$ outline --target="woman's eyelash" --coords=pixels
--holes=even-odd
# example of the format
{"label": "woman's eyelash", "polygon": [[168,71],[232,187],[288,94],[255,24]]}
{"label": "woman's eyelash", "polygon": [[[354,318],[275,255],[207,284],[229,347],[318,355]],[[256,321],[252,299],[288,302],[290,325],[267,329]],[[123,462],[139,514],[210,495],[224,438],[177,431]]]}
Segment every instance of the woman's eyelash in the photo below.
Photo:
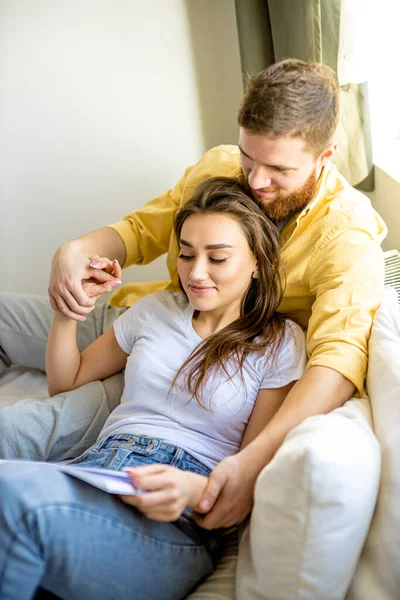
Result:
{"label": "woman's eyelash", "polygon": [[[186,255],[185,255],[181,253],[178,256],[178,258],[183,260],[185,261],[189,261],[194,259],[194,256]],[[209,259],[211,263],[217,264],[221,264],[225,262],[226,262],[227,258],[221,259],[215,259],[210,257]]]}
{"label": "woman's eyelash", "polygon": [[227,259],[226,258],[222,259],[218,259],[210,258],[209,261],[215,264],[220,264],[226,262]]}
{"label": "woman's eyelash", "polygon": [[178,255],[178,259],[179,257],[180,259],[188,261],[193,259],[194,258],[193,256],[185,255],[181,253]]}

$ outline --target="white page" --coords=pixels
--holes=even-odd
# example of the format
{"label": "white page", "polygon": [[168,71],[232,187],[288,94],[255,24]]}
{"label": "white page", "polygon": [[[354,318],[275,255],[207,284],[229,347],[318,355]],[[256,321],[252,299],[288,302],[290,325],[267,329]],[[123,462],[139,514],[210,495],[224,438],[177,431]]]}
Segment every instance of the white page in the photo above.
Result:
{"label": "white page", "polygon": [[[128,474],[124,472],[95,468],[81,467],[59,463],[50,463],[41,462],[37,463],[57,470],[84,481],[102,490],[112,494],[131,495],[141,494],[145,492],[137,488],[133,485]],[[31,465],[33,461],[13,460],[4,460],[0,459],[0,463],[27,464]]]}

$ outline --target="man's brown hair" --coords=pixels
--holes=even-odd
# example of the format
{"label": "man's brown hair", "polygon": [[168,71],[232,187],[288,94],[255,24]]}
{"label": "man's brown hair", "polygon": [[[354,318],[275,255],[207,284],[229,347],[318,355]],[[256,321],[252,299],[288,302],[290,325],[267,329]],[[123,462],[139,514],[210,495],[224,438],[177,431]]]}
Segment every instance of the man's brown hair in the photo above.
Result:
{"label": "man's brown hair", "polygon": [[295,59],[287,59],[272,65],[249,79],[244,98],[238,112],[238,124],[252,133],[267,135],[273,137],[298,137],[303,139],[307,150],[317,158],[325,149],[332,140],[339,120],[339,102],[338,87],[333,70],[319,63],[309,63]]}

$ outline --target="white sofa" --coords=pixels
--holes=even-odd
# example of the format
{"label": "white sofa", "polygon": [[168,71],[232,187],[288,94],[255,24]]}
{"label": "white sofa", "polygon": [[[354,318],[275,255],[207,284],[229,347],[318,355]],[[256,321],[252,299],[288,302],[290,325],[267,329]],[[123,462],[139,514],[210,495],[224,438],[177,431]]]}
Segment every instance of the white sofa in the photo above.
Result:
{"label": "white sofa", "polygon": [[395,291],[387,287],[382,305],[375,318],[370,340],[367,385],[378,443],[372,432],[371,412],[368,398],[353,399],[329,415],[310,418],[290,433],[271,463],[262,471],[255,492],[255,504],[250,525],[241,541],[237,571],[237,589],[235,594],[234,572],[236,557],[232,542],[216,573],[190,596],[190,600],[339,600],[399,600],[400,593],[400,314]]}
{"label": "white sofa", "polygon": [[[329,415],[310,418],[290,433],[272,461],[263,471],[256,486],[254,508],[250,525],[243,533],[238,556],[236,535],[231,537],[216,572],[190,595],[190,600],[358,600],[397,600],[400,596],[400,437],[400,315],[395,292],[388,289],[372,328],[367,386],[373,411],[374,425],[379,444],[372,432],[372,420],[368,398],[353,399]],[[45,376],[37,372],[14,368],[0,381],[0,402],[10,398],[45,398],[47,394]]]}

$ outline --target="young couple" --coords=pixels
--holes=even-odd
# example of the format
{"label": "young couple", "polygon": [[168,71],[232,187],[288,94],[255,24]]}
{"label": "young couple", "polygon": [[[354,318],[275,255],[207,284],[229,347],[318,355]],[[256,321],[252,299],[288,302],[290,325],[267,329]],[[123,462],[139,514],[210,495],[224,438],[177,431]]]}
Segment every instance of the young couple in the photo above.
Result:
{"label": "young couple", "polygon": [[[367,366],[368,340],[373,318],[383,293],[384,265],[380,245],[386,233],[385,225],[372,208],[368,199],[349,185],[330,162],[336,147],[334,137],[339,117],[338,90],[331,70],[321,65],[290,59],[270,66],[250,80],[238,116],[240,130],[238,146],[222,146],[208,151],[173,188],[115,224],[62,245],[54,256],[49,292],[51,305],[58,314],[77,321],[77,340],[82,350],[105,330],[105,323],[123,314],[107,337],[116,335],[111,363],[119,369],[133,347],[132,369],[145,402],[148,427],[129,446],[140,456],[159,451],[160,430],[173,431],[186,445],[170,442],[180,457],[193,456],[189,465],[212,469],[208,480],[191,476],[189,505],[195,507],[197,530],[185,512],[174,526],[145,518],[140,522],[150,533],[141,536],[144,563],[138,563],[142,578],[154,576],[148,567],[154,531],[159,548],[166,549],[167,570],[177,559],[166,544],[167,534],[191,531],[183,544],[189,555],[195,554],[193,539],[207,547],[203,577],[211,568],[211,555],[218,546],[218,535],[205,532],[239,523],[248,515],[255,495],[252,519],[257,518],[257,495],[264,491],[253,482],[281,445],[286,435],[306,418],[332,411],[357,393],[362,393]],[[278,288],[266,289],[261,300],[271,302],[257,327],[245,302],[245,324],[239,318],[240,334],[225,319],[236,319],[233,308],[218,319],[218,309],[200,304],[223,296],[229,287],[222,275],[233,262],[234,248],[201,249],[199,222],[207,223],[205,234],[212,234],[211,216],[187,215],[179,235],[188,245],[178,247],[172,224],[177,209],[184,209],[202,183],[218,176],[230,177],[253,198],[279,230],[279,244],[286,274],[286,285],[281,302]],[[21,512],[26,516],[15,555],[31,568],[33,579],[52,589],[43,565],[49,555],[51,566],[62,574],[81,573],[104,547],[103,530],[108,533],[121,570],[132,566],[125,549],[131,545],[132,529],[121,526],[117,544],[111,525],[142,514],[107,496],[55,473],[54,495],[60,486],[71,495],[71,508],[62,510],[63,515],[76,509],[77,527],[80,531],[86,519],[75,499],[76,489],[91,496],[95,505],[107,504],[105,511],[120,510],[122,521],[99,518],[93,539],[88,535],[81,552],[72,529],[70,547],[64,539],[63,520],[54,519],[51,526],[63,529],[58,535],[45,520],[53,509],[26,508],[27,496],[40,504],[42,499],[29,493],[34,469],[42,482],[41,466],[31,466],[29,475],[7,473],[7,490],[2,478],[2,497],[9,496],[5,539],[13,534]],[[86,392],[85,403],[86,421],[78,407],[84,388],[57,395],[27,411],[24,403],[0,409],[0,456],[10,458],[71,458],[71,448],[64,452],[66,439],[82,452],[94,430],[103,439],[121,426],[132,435],[128,403],[131,396],[128,380],[123,402],[104,425],[103,400]],[[14,363],[44,369],[44,349],[51,321],[51,309],[43,299],[0,293],[0,367]],[[248,288],[249,298],[256,303],[270,267],[270,287],[274,285],[276,251],[258,255],[256,239],[250,243],[251,227],[226,212],[217,221],[231,224],[213,244],[228,243],[226,235],[240,232],[246,243],[248,261],[229,282],[238,294]],[[114,293],[109,306],[95,305],[95,297],[120,285],[119,264],[89,259],[95,255],[117,259],[120,265],[145,264],[168,252],[169,281],[150,284],[125,284]],[[307,370],[301,375],[293,366],[294,337],[300,345],[298,329],[272,316],[275,309],[307,327]],[[149,353],[152,341],[163,358],[161,368],[152,360],[157,354],[151,350],[152,371],[133,364],[140,343]],[[129,450],[114,443],[112,450],[96,444],[95,453],[110,468],[109,455],[121,462]],[[275,364],[264,380],[256,344],[266,342],[266,356]],[[266,381],[246,429],[241,451],[237,452],[246,421],[244,409]],[[87,579],[106,593],[107,561]],[[185,380],[189,385],[184,422],[176,414]],[[180,304],[178,268],[190,301],[196,310]],[[265,220],[263,253],[273,243],[274,234]],[[55,372],[68,380],[52,390],[66,389],[74,378],[58,365]],[[73,340],[73,323],[54,323],[51,338],[62,326]],[[166,313],[177,320],[166,337],[162,336]],[[147,306],[157,339],[153,341],[145,327]],[[143,505],[155,496],[153,491],[134,501],[139,509],[151,509]],[[79,570],[59,562],[79,555]],[[47,537],[58,544],[53,553],[40,544]],[[152,393],[141,379],[148,371],[151,377]],[[189,480],[179,472],[180,483],[169,484],[175,490]],[[104,367],[102,348],[92,363]],[[204,340],[204,347],[185,364],[187,357]],[[67,366],[81,365],[75,350]],[[196,569],[181,567],[180,574],[190,577]],[[286,380],[283,363],[292,364],[292,372]],[[166,375],[183,367],[175,382]],[[44,502],[52,497],[43,480]],[[335,442],[341,444],[343,433],[338,427]],[[170,474],[151,474],[169,482]],[[160,293],[134,304],[151,291]],[[171,467],[171,450],[166,449],[166,461]],[[94,377],[104,377],[109,371],[94,372]],[[143,409],[138,403],[135,408],[142,419]],[[9,572],[0,568],[12,580],[12,561]],[[135,470],[134,479],[139,482],[141,475]],[[140,337],[126,337],[126,330]],[[245,400],[237,401],[245,389]],[[36,435],[38,418],[42,426]],[[149,482],[150,473],[141,478]],[[222,417],[215,409],[226,411]]]}
{"label": "young couple", "polygon": [[[202,183],[187,204],[177,212],[173,226],[180,248],[177,266],[182,292],[164,291],[148,295],[122,314],[104,334],[80,354],[76,342],[76,321],[56,312],[53,317],[47,347],[46,359],[49,393],[53,395],[111,375],[125,368],[125,387],[122,400],[106,422],[97,442],[72,464],[128,471],[135,485],[147,492],[138,496],[112,496],[42,464],[0,463],[1,512],[0,517],[0,597],[4,600],[31,600],[39,588],[49,590],[65,600],[78,598],[82,600],[123,598],[181,600],[214,569],[221,547],[221,530],[208,531],[195,524],[192,511],[201,512],[199,504],[214,466],[238,452],[247,454],[259,472],[265,463],[257,457],[262,431],[282,404],[288,392],[303,373],[306,361],[305,336],[300,326],[275,312],[282,300],[283,287],[278,234],[274,225],[239,183],[227,178],[214,178]],[[109,266],[119,278],[119,263],[95,257],[96,261]]]}

